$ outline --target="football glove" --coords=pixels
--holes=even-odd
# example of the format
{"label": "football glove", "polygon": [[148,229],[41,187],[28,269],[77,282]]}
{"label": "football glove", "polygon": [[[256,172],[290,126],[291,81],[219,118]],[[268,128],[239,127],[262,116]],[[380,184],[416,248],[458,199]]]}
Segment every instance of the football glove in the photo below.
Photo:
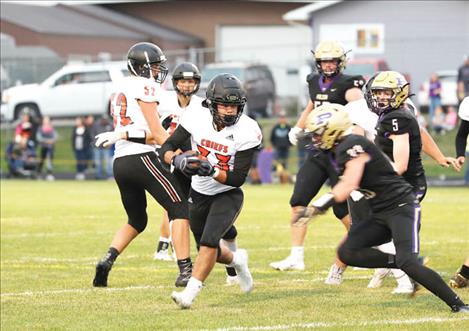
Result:
{"label": "football glove", "polygon": [[296,146],[298,142],[298,135],[304,130],[296,126],[292,128],[291,128],[288,134],[289,140],[291,144]]}
{"label": "football glove", "polygon": [[201,160],[200,162],[200,166],[197,174],[200,176],[213,176],[215,173],[215,169],[210,163],[208,160]]}
{"label": "football glove", "polygon": [[171,163],[174,168],[179,170],[185,175],[189,177],[194,175],[198,173],[200,166],[201,161],[197,155],[192,151],[188,151],[181,154],[175,155],[172,159]]}
{"label": "football glove", "polygon": [[112,145],[123,138],[122,136],[123,132],[107,131],[109,132],[104,132],[97,135],[95,137],[96,140],[95,145],[98,148],[102,147],[106,148]]}
{"label": "football glove", "polygon": [[292,225],[295,226],[303,226],[307,225],[310,221],[318,215],[323,214],[324,212],[317,208],[313,206],[309,206],[307,207],[297,207],[296,211],[293,216],[292,221]]}

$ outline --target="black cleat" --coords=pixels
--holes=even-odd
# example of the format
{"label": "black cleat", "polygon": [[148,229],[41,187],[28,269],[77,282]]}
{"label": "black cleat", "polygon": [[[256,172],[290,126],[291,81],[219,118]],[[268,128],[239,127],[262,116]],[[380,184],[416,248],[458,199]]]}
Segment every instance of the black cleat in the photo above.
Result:
{"label": "black cleat", "polygon": [[469,305],[456,306],[456,305],[451,307],[452,311],[452,312],[457,313],[469,313]]}
{"label": "black cleat", "polygon": [[109,261],[105,260],[101,260],[96,266],[96,270],[95,277],[93,281],[93,286],[96,287],[107,287],[107,283],[108,275],[112,267],[113,263]]}
{"label": "black cleat", "polygon": [[188,282],[191,277],[192,273],[192,264],[188,264],[180,273],[177,278],[175,282],[175,286],[178,287],[186,287]]}

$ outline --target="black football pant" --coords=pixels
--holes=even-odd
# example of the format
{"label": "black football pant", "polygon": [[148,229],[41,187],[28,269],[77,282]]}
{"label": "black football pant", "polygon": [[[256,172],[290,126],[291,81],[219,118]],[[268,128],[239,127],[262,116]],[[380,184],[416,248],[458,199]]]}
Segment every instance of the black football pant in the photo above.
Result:
{"label": "black football pant", "polygon": [[[373,213],[371,219],[353,223],[346,240],[340,247],[338,252],[340,260],[351,266],[371,268],[397,268],[402,270],[410,277],[422,285],[440,298],[451,307],[460,302],[457,296],[436,272],[422,265],[418,260],[419,244],[420,205],[412,203],[412,198],[408,202],[391,210]],[[385,243],[393,239],[396,249],[396,255],[387,254],[371,247]]]}

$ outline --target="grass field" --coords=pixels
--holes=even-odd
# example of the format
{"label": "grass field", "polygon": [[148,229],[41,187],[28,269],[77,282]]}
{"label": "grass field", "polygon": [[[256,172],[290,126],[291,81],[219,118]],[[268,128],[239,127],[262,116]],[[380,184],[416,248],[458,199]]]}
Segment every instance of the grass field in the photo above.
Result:
{"label": "grass field", "polygon": [[[255,287],[250,295],[243,295],[238,287],[224,286],[224,267],[217,265],[191,310],[180,311],[170,298],[178,268],[171,262],[154,262],[152,256],[158,235],[161,207],[150,201],[148,210],[150,219],[147,229],[118,259],[111,273],[108,289],[95,289],[91,286],[95,262],[105,253],[114,233],[126,219],[116,186],[113,182],[33,181],[1,181],[1,330],[200,330],[289,330],[312,329],[343,330],[469,330],[469,316],[451,313],[446,305],[427,291],[423,291],[414,299],[390,294],[395,284],[388,278],[382,288],[371,290],[366,288],[372,270],[347,270],[344,283],[336,288],[322,284],[334,257],[334,248],[344,233],[343,227],[328,214],[310,225],[306,246],[306,270],[302,272],[279,272],[271,269],[268,263],[285,257],[289,253],[288,201],[292,186],[245,186],[245,206],[237,222],[240,247],[248,249]],[[469,190],[465,188],[430,188],[423,205],[423,223],[421,233],[422,254],[430,257],[430,266],[438,271],[446,281],[461,264],[469,251]],[[469,302],[469,288],[456,291],[465,301]]]}

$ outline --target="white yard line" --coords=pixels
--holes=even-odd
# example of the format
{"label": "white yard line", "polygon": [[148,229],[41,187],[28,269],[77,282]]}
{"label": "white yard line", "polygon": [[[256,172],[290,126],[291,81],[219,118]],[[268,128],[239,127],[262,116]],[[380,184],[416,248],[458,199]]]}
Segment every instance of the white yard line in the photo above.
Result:
{"label": "white yard line", "polygon": [[95,288],[77,289],[52,290],[48,291],[32,291],[22,292],[14,293],[16,292],[8,293],[2,293],[0,297],[32,296],[45,295],[66,294],[69,293],[88,293],[100,291],[112,292],[127,291],[137,290],[156,289],[165,288],[169,288],[172,286],[154,286],[147,285],[143,286],[132,286],[120,288],[111,288],[99,289]]}
{"label": "white yard line", "polygon": [[441,323],[465,321],[469,320],[469,317],[455,317],[453,318],[442,318],[432,317],[412,319],[396,320],[379,320],[375,321],[353,322],[337,323],[339,322],[321,322],[301,323],[297,323],[281,325],[246,327],[241,326],[226,328],[213,329],[213,331],[239,331],[272,330],[308,329],[323,328],[358,327],[386,325],[412,325],[430,323]]}

